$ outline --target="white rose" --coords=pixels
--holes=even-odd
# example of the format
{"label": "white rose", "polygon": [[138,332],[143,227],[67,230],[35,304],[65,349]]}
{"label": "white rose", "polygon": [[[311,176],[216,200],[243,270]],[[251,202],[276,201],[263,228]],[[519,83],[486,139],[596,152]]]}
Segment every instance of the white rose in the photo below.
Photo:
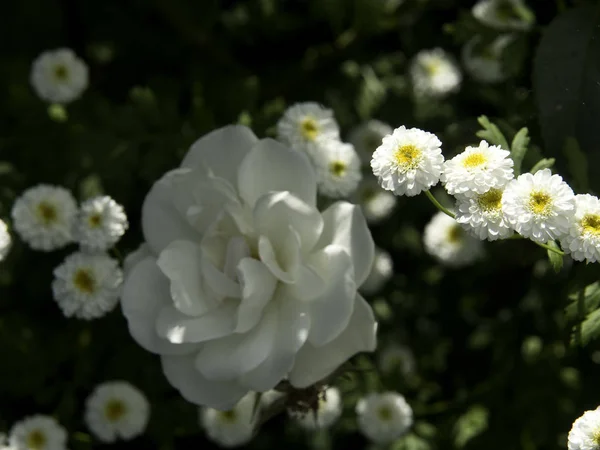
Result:
{"label": "white rose", "polygon": [[194,143],[179,168],[168,173],[153,186],[144,203],[141,226],[152,255],[138,262],[128,273],[124,284],[122,308],[133,337],[144,348],[161,356],[164,374],[189,402],[224,410],[230,409],[249,391],[267,391],[286,378],[294,387],[303,388],[322,380],[357,352],[375,350],[377,325],[370,307],[356,291],[368,275],[373,261],[374,245],[360,208],[347,202],[336,202],[321,214],[316,207],[317,182],[314,170],[305,155],[270,139],[258,140],[247,127],[229,126],[210,133]]}

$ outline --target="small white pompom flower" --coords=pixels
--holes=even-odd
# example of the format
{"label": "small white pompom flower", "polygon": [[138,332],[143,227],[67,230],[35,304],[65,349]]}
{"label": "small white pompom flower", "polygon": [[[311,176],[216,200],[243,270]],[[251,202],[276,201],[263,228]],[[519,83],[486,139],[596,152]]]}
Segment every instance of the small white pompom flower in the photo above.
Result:
{"label": "small white pompom flower", "polygon": [[598,450],[600,447],[600,407],[596,409],[587,411],[574,422],[568,436],[568,450]]}
{"label": "small white pompom flower", "polygon": [[458,66],[450,55],[440,48],[436,48],[431,50],[424,50],[418,53],[414,58],[410,67],[410,73],[414,91],[417,96],[434,97],[442,97],[459,89],[462,79],[462,75]]}
{"label": "small white pompom flower", "polygon": [[569,232],[561,238],[561,245],[565,252],[571,255],[574,260],[579,261],[597,262],[600,261],[600,199],[594,196],[587,194],[575,196],[575,204],[576,208]]}
{"label": "small white pompom flower", "polygon": [[382,189],[376,179],[371,174],[363,178],[353,198],[355,203],[360,205],[363,213],[369,224],[376,224],[380,222],[391,215],[397,203],[397,197],[392,193]]}
{"label": "small white pompom flower", "polygon": [[43,100],[54,103],[69,103],[79,98],[88,85],[88,69],[86,64],[80,59],[75,54],[72,50],[63,48],[52,51],[46,51],[39,55],[33,62],[30,77],[30,81],[38,96]]}
{"label": "small white pompom flower", "polygon": [[511,35],[504,35],[498,37],[488,45],[482,46],[480,36],[476,36],[467,42],[463,48],[462,55],[463,63],[467,72],[476,80],[483,83],[497,83],[506,79],[508,74],[503,66],[501,58],[504,50],[515,38]]}
{"label": "small white pompom flower", "polygon": [[312,159],[316,169],[319,193],[331,198],[336,198],[347,197],[357,189],[358,185],[362,178],[360,160],[358,155],[351,144],[344,143],[336,140],[330,140],[321,142],[320,151],[315,152]]}
{"label": "small white pompom flower", "polygon": [[16,450],[66,450],[67,432],[53,417],[42,415],[35,415],[26,418],[14,424],[9,433],[9,446]]}
{"label": "small white pompom flower", "polygon": [[481,257],[483,253],[483,249],[481,241],[469,235],[466,232],[457,221],[442,212],[438,212],[425,227],[423,239],[425,250],[431,255],[438,259],[442,263],[450,267],[461,267],[472,263]]}
{"label": "small white pompom flower", "polygon": [[384,375],[396,375],[400,374],[406,376],[411,375],[415,370],[416,365],[414,356],[412,352],[408,347],[402,345],[392,344],[383,348],[379,354],[378,361],[378,367]]}
{"label": "small white pompom flower", "polygon": [[123,207],[108,196],[100,196],[89,199],[82,203],[79,213],[75,229],[75,238],[84,249],[92,251],[102,251],[107,250],[117,243],[128,228],[128,221]]}
{"label": "small white pompom flower", "polygon": [[142,434],[146,428],[150,413],[150,406],[146,397],[139,389],[124,381],[112,381],[99,384],[87,399],[85,409],[85,421],[88,428],[101,442],[111,443],[119,439],[130,440]]}
{"label": "small white pompom flower", "polygon": [[454,195],[461,194],[468,197],[487,192],[490,188],[501,188],[514,178],[513,167],[514,163],[510,156],[510,152],[498,146],[491,146],[485,141],[481,141],[478,147],[468,146],[465,151],[444,163],[443,171],[440,178],[449,194]]}
{"label": "small white pompom flower", "polygon": [[569,232],[575,211],[575,196],[572,190],[559,175],[552,175],[550,169],[544,169],[533,174],[527,173],[520,176],[507,185],[503,197],[503,210],[506,217],[518,233],[537,242],[543,243],[563,236]]}
{"label": "small white pompom flower", "polygon": [[210,439],[222,447],[231,448],[242,446],[251,440],[255,429],[255,418],[253,417],[255,398],[255,393],[249,393],[242,398],[231,410],[222,411],[207,407],[200,407],[200,424]]}
{"label": "small white pompom flower", "polygon": [[0,261],[4,260],[9,252],[12,244],[12,239],[7,226],[4,221],[0,220]]}
{"label": "small white pompom flower", "polygon": [[373,153],[382,143],[383,138],[393,132],[392,127],[386,123],[378,120],[369,120],[356,127],[349,135],[349,140],[354,146],[362,161],[366,162],[370,161]]}
{"label": "small white pompom flower", "polygon": [[300,413],[289,411],[290,416],[297,421],[300,426],[308,430],[323,429],[330,428],[341,416],[343,406],[339,390],[334,387],[328,387],[319,399],[317,411],[309,411],[304,413]]}
{"label": "small white pompom flower", "polygon": [[400,195],[414,196],[436,184],[439,180],[444,160],[441,150],[441,142],[435,135],[416,128],[408,129],[404,126],[400,126],[390,135],[383,138],[382,145],[377,148],[373,155],[371,162],[373,173],[377,178],[382,188]]}
{"label": "small white pompom flower", "polygon": [[50,251],[61,248],[73,241],[72,230],[77,211],[77,206],[75,200],[69,191],[61,187],[41,184],[27,190],[15,201],[12,210],[12,216],[14,228],[21,238],[30,245],[32,249],[43,251]]}
{"label": "small white pompom flower", "polygon": [[413,416],[412,409],[403,396],[395,392],[387,392],[383,393],[372,393],[361,399],[356,406],[356,410],[359,428],[362,433],[373,442],[380,444],[384,444],[389,443],[397,439],[407,432],[413,422]]}
{"label": "small white pompom flower", "polygon": [[101,317],[116,307],[119,298],[123,275],[117,261],[111,258],[106,253],[95,253],[77,252],[68,256],[63,263],[54,270],[54,279],[52,283],[52,287],[54,298],[66,317],[74,317],[88,320]]}
{"label": "small white pompom flower", "polygon": [[531,28],[536,18],[522,0],[481,0],[473,6],[472,11],[473,16],[482,23],[492,28],[503,30],[514,30],[525,31]]}
{"label": "small white pompom flower", "polygon": [[375,251],[375,256],[370,274],[360,288],[360,291],[365,294],[370,295],[379,291],[391,277],[393,273],[393,262],[389,253],[377,247]]}
{"label": "small white pompom flower", "polygon": [[474,236],[482,240],[487,240],[492,241],[500,239],[505,239],[511,236],[514,232],[509,222],[505,216],[502,206],[503,193],[503,189],[492,188],[488,191],[470,198],[460,196],[457,201],[456,214],[456,221],[462,225],[464,229]]}
{"label": "small white pompom flower", "polygon": [[298,150],[307,152],[311,157],[319,150],[320,142],[330,140],[339,140],[339,127],[333,115],[333,111],[313,102],[296,103],[288,108],[277,124],[277,135],[279,140]]}

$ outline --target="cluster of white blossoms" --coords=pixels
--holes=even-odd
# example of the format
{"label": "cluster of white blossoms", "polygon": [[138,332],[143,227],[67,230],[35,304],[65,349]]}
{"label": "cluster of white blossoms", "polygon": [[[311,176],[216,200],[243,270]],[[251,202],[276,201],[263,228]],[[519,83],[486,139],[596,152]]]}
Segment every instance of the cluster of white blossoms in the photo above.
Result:
{"label": "cluster of white blossoms", "polygon": [[33,88],[39,97],[47,102],[63,104],[69,103],[79,98],[88,85],[88,67],[82,60],[78,58],[72,50],[65,48],[43,52],[34,61],[31,68],[30,81]]}
{"label": "cluster of white blossoms", "polygon": [[362,177],[360,158],[353,145],[341,141],[339,127],[333,115],[333,111],[313,102],[297,103],[288,108],[277,124],[277,135],[279,140],[293,149],[307,154],[316,171],[319,193],[330,198],[346,198],[356,190]]}
{"label": "cluster of white blossoms", "polygon": [[484,83],[498,83],[505,80],[508,74],[503,66],[502,59],[503,51],[514,41],[514,37],[509,34],[497,36],[490,44],[484,45],[482,36],[475,36],[464,45],[462,53],[462,58],[463,64],[467,72],[477,81]]}
{"label": "cluster of white blossoms", "polygon": [[8,447],[12,450],[66,450],[67,438],[67,432],[53,417],[42,415],[36,415],[27,417],[13,425],[8,436]]}
{"label": "cluster of white blossoms", "polygon": [[12,239],[10,233],[9,233],[7,224],[4,221],[0,219],[0,261],[4,260],[9,252],[12,245]]}
{"label": "cluster of white blossoms", "polygon": [[359,428],[362,433],[369,439],[377,444],[387,444],[392,442],[404,435],[412,425],[413,421],[413,414],[412,409],[403,396],[395,392],[386,392],[382,393],[372,393],[363,398],[357,403],[356,410]]}
{"label": "cluster of white blossoms", "polygon": [[533,14],[522,0],[480,0],[472,7],[472,14],[477,20],[491,28],[502,30],[506,30],[525,31],[530,29],[534,23],[535,17]]}
{"label": "cluster of white blossoms", "polygon": [[305,154],[270,139],[259,140],[246,126],[230,126],[212,132],[195,142],[178,169],[168,172],[151,188],[142,208],[142,230],[149,250],[141,260],[144,250],[138,251],[124,280],[121,306],[132,336],[143,348],[160,355],[165,378],[190,402],[220,410],[231,410],[249,391],[266,392],[284,380],[295,388],[305,388],[325,379],[355,353],[375,350],[377,325],[371,308],[357,291],[372,270],[374,243],[360,208],[344,201],[335,202],[322,212],[316,208],[317,180],[315,169]]}
{"label": "cluster of white blossoms", "polygon": [[223,447],[228,448],[232,448],[241,446],[249,442],[252,438],[255,432],[257,415],[255,415],[255,410],[256,394],[253,392],[247,394],[236,404],[230,409],[223,411],[208,407],[201,407],[199,410],[199,421],[200,425],[205,431],[208,438]]}
{"label": "cluster of white blossoms", "polygon": [[600,446],[600,406],[596,409],[587,411],[573,423],[572,427],[568,435],[568,450],[597,450]]}
{"label": "cluster of white blossoms", "polygon": [[150,413],[150,405],[144,394],[138,389],[129,383],[122,381],[112,381],[98,385],[86,401],[84,418],[88,428],[101,442],[110,443],[118,439],[130,440],[142,434],[147,426]]}
{"label": "cluster of white blossoms", "polygon": [[289,411],[289,415],[303,428],[308,430],[325,429],[329,428],[341,417],[343,405],[339,389],[332,387],[328,387],[320,395],[316,410],[311,410],[300,413],[293,411]]}
{"label": "cluster of white blossoms", "polygon": [[441,48],[437,48],[430,50],[422,50],[413,58],[410,68],[410,74],[414,92],[417,97],[440,98],[458,90],[462,80],[462,75],[458,66],[452,57]]}
{"label": "cluster of white blossoms", "polygon": [[54,297],[65,316],[86,319],[91,319],[101,317],[114,308],[118,302],[123,275],[117,260],[110,257],[106,252],[118,242],[128,228],[128,222],[123,207],[106,195],[85,200],[79,208],[70,191],[62,187],[40,184],[25,191],[15,202],[12,209],[13,226],[18,235],[33,249],[48,252],[62,248],[71,243],[78,243],[81,249],[71,254],[54,271],[54,279],[52,286]]}
{"label": "cluster of white blossoms", "polygon": [[[514,177],[513,168],[514,164],[509,151],[483,141],[477,146],[467,146],[463,152],[445,162],[441,152],[441,143],[435,135],[418,129],[401,126],[384,138],[382,144],[373,154],[371,165],[381,187],[397,195],[413,196],[425,191],[442,211],[436,214],[424,230],[424,248],[446,265],[457,267],[474,262],[483,254],[480,240],[508,239],[515,231],[522,236],[542,245],[559,239],[564,251],[577,261],[597,262],[600,258],[600,200],[588,194],[576,196],[561,176],[544,169]],[[428,192],[438,181],[442,182],[447,192],[456,197],[455,213],[443,208]]]}

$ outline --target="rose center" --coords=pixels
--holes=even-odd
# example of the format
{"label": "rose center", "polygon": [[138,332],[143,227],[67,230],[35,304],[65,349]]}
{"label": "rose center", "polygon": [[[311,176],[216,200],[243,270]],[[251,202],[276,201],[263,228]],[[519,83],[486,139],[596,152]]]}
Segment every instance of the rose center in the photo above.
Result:
{"label": "rose center", "polygon": [[105,416],[109,422],[113,422],[113,423],[118,421],[126,414],[127,410],[126,406],[122,400],[118,399],[111,399],[106,403],[105,410]]}
{"label": "rose center", "polygon": [[449,242],[454,243],[458,243],[462,241],[463,237],[463,231],[460,225],[456,224],[451,227],[448,231],[447,237]]}
{"label": "rose center", "polygon": [[330,173],[331,173],[336,177],[342,177],[346,174],[347,170],[347,165],[342,161],[334,161],[330,163],[329,167]]}
{"label": "rose center", "polygon": [[580,222],[582,228],[583,234],[591,234],[596,236],[600,235],[600,214],[586,214]]}
{"label": "rose center", "polygon": [[481,209],[486,212],[496,212],[500,210],[502,206],[502,191],[497,189],[492,189],[482,195],[478,199],[478,204]]}
{"label": "rose center", "polygon": [[235,422],[237,418],[237,414],[235,410],[230,410],[226,411],[219,411],[219,416],[222,421],[228,423],[233,423]]}
{"label": "rose center", "polygon": [[488,161],[486,157],[483,153],[477,152],[469,155],[464,158],[463,162],[463,166],[468,169],[476,168],[482,166]]}
{"label": "rose center", "polygon": [[399,147],[394,154],[394,158],[397,165],[404,170],[408,170],[417,168],[422,158],[422,151],[412,144],[407,144]]}
{"label": "rose center", "polygon": [[50,225],[56,221],[58,216],[55,206],[47,202],[40,202],[37,207],[37,212],[38,216],[42,222],[46,225]]}
{"label": "rose center", "polygon": [[391,409],[386,405],[382,406],[377,409],[377,415],[380,420],[386,422],[391,420],[393,416],[393,413]]}
{"label": "rose center", "polygon": [[303,119],[300,126],[302,135],[305,139],[312,141],[315,140],[318,134],[319,130],[318,126],[315,120],[311,116]]}
{"label": "rose center", "polygon": [[37,429],[30,432],[27,438],[27,448],[34,450],[39,450],[43,448],[47,442],[47,439],[44,433],[40,430]]}
{"label": "rose center", "polygon": [[87,294],[92,294],[95,290],[95,280],[92,274],[89,270],[85,269],[80,269],[75,272],[73,278],[73,282],[76,288],[80,291]]}
{"label": "rose center", "polygon": [[67,80],[68,76],[68,71],[67,69],[64,65],[60,64],[54,67],[54,76],[57,81],[59,81],[63,82]]}
{"label": "rose center", "polygon": [[546,216],[550,213],[552,205],[551,197],[548,193],[540,191],[535,191],[530,194],[529,205],[529,209],[535,214],[541,216]]}

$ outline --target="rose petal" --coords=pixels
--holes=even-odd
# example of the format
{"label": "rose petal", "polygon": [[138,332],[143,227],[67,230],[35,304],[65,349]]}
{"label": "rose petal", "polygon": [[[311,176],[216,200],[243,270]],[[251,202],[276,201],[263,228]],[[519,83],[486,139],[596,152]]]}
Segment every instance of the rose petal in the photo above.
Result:
{"label": "rose petal", "polygon": [[277,284],[277,280],[262,262],[251,258],[245,258],[240,263],[238,267],[239,276],[242,286],[242,300],[239,307],[237,315],[237,320],[236,333],[242,333],[246,332],[255,326],[259,321],[262,316],[263,309],[272,299]]}

